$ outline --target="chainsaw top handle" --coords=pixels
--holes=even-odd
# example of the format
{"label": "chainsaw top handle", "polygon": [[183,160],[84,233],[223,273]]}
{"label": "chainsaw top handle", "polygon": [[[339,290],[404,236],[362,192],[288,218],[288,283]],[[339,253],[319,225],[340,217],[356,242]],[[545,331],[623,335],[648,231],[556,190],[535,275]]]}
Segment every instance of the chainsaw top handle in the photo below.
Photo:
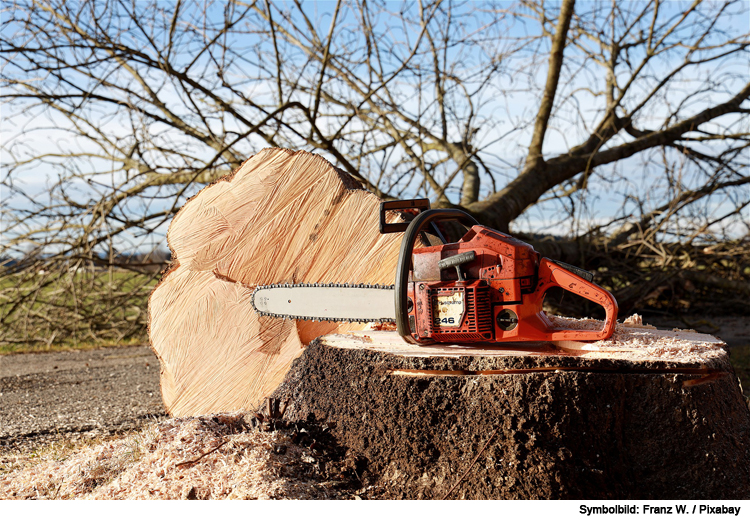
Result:
{"label": "chainsaw top handle", "polygon": [[467,212],[456,209],[436,209],[423,211],[411,221],[406,229],[401,246],[397,266],[395,284],[395,318],[399,335],[408,341],[413,342],[408,321],[407,295],[409,274],[414,246],[417,238],[424,228],[434,222],[455,220],[469,228],[480,223]]}

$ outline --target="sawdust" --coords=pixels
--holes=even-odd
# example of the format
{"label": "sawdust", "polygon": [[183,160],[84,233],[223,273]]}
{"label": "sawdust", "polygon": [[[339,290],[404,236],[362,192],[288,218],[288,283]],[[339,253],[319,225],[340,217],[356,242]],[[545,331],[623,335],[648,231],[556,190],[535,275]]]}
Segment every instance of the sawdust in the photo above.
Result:
{"label": "sawdust", "polygon": [[656,329],[656,327],[652,325],[644,323],[641,315],[637,314],[633,314],[625,319],[622,324],[624,326],[645,328]]}
{"label": "sawdust", "polygon": [[[613,335],[608,339],[582,345],[579,349],[591,352],[587,356],[593,357],[600,353],[622,352],[628,354],[629,359],[666,359],[684,362],[697,362],[720,358],[726,356],[725,343],[709,335],[675,329],[671,331],[657,330],[654,326],[645,324],[640,316],[635,315],[616,325]],[[595,330],[601,328],[602,321],[591,319],[579,319],[548,315],[555,326],[573,329]]]}
{"label": "sawdust", "polygon": [[365,328],[366,331],[396,331],[397,327],[395,323],[386,322],[380,323],[382,322],[372,322],[367,324]]}
{"label": "sawdust", "polygon": [[105,440],[97,445],[85,446],[63,455],[52,451],[37,463],[0,476],[0,499],[320,499],[353,497],[350,481],[330,477],[322,469],[321,452],[315,449],[314,439],[306,448],[303,442],[296,441],[301,435],[288,431],[264,431],[245,423],[242,413],[167,420],[116,440]]}

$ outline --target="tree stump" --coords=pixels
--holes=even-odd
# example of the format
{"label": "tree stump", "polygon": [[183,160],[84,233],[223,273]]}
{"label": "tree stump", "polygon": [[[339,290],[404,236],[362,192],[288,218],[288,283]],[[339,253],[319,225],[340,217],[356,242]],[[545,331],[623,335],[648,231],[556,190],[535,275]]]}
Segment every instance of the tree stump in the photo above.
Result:
{"label": "tree stump", "polygon": [[[285,419],[314,419],[332,423],[334,436],[347,448],[376,496],[387,498],[543,499],[750,499],[750,412],[721,341],[707,335],[684,331],[662,331],[646,326],[619,325],[611,339],[594,343],[546,343],[483,348],[437,345],[422,347],[405,343],[395,333],[373,331],[323,337],[313,342],[296,361],[274,397],[288,401]],[[566,320],[571,325],[589,324],[585,321]]]}

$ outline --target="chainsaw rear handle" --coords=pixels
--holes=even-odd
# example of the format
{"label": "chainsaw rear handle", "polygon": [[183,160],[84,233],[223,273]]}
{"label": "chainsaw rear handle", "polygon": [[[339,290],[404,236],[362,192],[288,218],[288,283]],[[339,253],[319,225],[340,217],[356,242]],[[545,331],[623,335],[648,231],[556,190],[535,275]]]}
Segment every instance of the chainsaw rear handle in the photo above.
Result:
{"label": "chainsaw rear handle", "polygon": [[408,320],[408,307],[407,298],[409,273],[411,266],[411,259],[416,239],[426,226],[437,221],[455,220],[469,228],[480,223],[468,213],[457,209],[436,209],[423,211],[409,223],[404,235],[400,249],[396,272],[395,287],[395,316],[398,334],[408,342],[415,343],[412,337]]}
{"label": "chainsaw rear handle", "polygon": [[539,263],[538,280],[537,288],[533,295],[534,299],[532,305],[541,306],[546,291],[552,287],[557,286],[597,304],[604,308],[606,315],[604,326],[601,330],[583,330],[552,326],[549,330],[549,341],[572,340],[579,341],[608,339],[615,329],[618,307],[615,297],[608,291],[584,278],[572,271],[547,258],[542,258]]}

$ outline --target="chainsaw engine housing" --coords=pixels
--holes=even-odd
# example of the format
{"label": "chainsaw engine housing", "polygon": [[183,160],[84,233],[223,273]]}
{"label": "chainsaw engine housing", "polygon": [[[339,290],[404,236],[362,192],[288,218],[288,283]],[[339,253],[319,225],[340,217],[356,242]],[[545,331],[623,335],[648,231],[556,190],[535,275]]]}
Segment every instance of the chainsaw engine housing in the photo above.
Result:
{"label": "chainsaw engine housing", "polygon": [[[430,340],[440,342],[495,341],[497,335],[510,336],[516,334],[518,315],[516,307],[523,302],[524,295],[534,291],[539,256],[530,245],[484,226],[476,225],[457,243],[413,249],[413,268],[408,286],[409,328],[414,339],[418,341]],[[469,255],[459,267],[439,265],[459,255]]]}

